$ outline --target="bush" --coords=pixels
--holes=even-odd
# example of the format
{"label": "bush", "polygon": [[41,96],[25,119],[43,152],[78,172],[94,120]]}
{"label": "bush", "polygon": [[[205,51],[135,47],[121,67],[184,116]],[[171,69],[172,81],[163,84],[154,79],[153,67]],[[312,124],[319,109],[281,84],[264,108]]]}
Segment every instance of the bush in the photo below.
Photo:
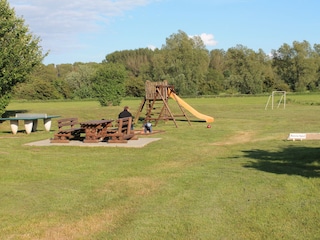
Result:
{"label": "bush", "polygon": [[106,63],[101,65],[101,67],[97,70],[95,78],[93,84],[93,89],[99,102],[101,106],[107,106],[111,105],[116,106],[120,105],[122,99],[125,91],[124,82],[127,75],[125,68],[123,65],[111,63]]}

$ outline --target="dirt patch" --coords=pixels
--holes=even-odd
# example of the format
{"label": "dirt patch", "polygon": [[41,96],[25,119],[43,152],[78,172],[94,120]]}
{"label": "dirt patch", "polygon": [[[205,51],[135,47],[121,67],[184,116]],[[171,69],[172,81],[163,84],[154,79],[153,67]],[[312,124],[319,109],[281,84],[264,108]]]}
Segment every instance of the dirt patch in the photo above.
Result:
{"label": "dirt patch", "polygon": [[320,140],[320,133],[306,133],[306,138],[309,140]]}
{"label": "dirt patch", "polygon": [[127,214],[128,214],[129,210],[124,207],[124,209],[116,209],[118,210],[109,209],[98,214],[82,218],[78,221],[70,223],[62,223],[57,226],[51,227],[47,226],[47,230],[44,232],[43,237],[36,238],[39,239],[61,240],[76,239],[85,239],[86,237],[90,238],[90,235],[103,230],[112,231],[115,227],[120,219]]}
{"label": "dirt patch", "polygon": [[220,142],[212,143],[212,145],[222,146],[223,145],[228,145],[239,144],[253,141],[254,135],[255,137],[255,132],[238,132],[238,133],[230,137],[225,141]]}

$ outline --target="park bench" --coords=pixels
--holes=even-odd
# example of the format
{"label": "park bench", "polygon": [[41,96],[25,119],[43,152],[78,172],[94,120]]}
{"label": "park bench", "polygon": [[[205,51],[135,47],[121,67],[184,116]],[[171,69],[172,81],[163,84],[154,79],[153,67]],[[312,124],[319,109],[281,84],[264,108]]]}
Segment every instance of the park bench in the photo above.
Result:
{"label": "park bench", "polygon": [[126,117],[128,118],[121,118],[116,121],[116,127],[107,129],[106,137],[108,138],[108,143],[127,143],[128,140],[136,140],[138,139],[133,130],[132,129],[132,118],[130,117]]}
{"label": "park bench", "polygon": [[307,134],[305,133],[290,133],[287,139],[287,140],[291,140],[296,141],[294,140],[299,140],[301,141],[306,139]]}
{"label": "park bench", "polygon": [[76,140],[80,140],[81,134],[82,133],[84,133],[84,129],[80,127],[78,120],[78,118],[66,118],[62,119],[59,119],[58,122],[58,131],[54,134],[54,138],[52,140],[51,138],[51,143],[67,143],[72,139]]}
{"label": "park bench", "polygon": [[19,120],[23,120],[24,122],[25,130],[27,134],[31,134],[29,133],[34,132],[37,130],[38,122],[39,119],[43,119],[44,125],[46,131],[50,131],[51,125],[51,119],[61,117],[57,115],[49,115],[41,113],[18,113],[14,116],[16,117],[0,118],[0,122],[2,122],[8,120],[10,121],[11,130],[14,135],[18,132]]}

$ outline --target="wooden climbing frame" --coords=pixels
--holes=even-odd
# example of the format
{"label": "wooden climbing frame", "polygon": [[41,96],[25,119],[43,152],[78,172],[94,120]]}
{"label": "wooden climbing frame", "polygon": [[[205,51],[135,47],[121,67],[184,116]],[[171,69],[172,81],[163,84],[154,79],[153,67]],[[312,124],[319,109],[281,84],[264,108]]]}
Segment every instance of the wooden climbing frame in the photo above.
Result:
{"label": "wooden climbing frame", "polygon": [[[146,94],[140,105],[135,118],[135,124],[139,119],[140,115],[144,108],[146,108],[146,114],[143,122],[155,121],[155,127],[161,119],[166,121],[170,120],[174,121],[175,126],[178,127],[175,117],[171,111],[168,102],[168,98],[171,92],[174,92],[174,85],[167,85],[167,81],[159,82],[154,82],[146,81]],[[190,121],[187,116],[182,106],[176,101],[180,108],[183,114],[175,116],[184,116],[187,120],[190,126],[191,125]],[[155,116],[155,110],[161,108],[158,117]]]}

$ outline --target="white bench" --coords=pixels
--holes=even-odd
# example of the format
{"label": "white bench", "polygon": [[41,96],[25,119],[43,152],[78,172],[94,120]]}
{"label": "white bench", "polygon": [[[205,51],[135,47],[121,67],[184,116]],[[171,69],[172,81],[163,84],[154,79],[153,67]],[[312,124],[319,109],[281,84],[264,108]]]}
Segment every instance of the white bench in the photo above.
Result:
{"label": "white bench", "polygon": [[306,135],[308,134],[304,133],[290,133],[287,139],[287,140],[291,140],[296,141],[294,140],[299,140],[301,141],[306,139]]}
{"label": "white bench", "polygon": [[14,135],[18,132],[19,120],[23,120],[24,122],[25,130],[27,134],[29,134],[37,130],[38,122],[39,119],[43,119],[44,125],[46,131],[50,131],[52,121],[50,120],[53,118],[57,118],[61,116],[55,115],[40,114],[36,113],[35,114],[21,113],[17,113],[15,117],[4,118],[0,118],[0,122],[2,122],[8,120],[10,121],[11,130]]}

